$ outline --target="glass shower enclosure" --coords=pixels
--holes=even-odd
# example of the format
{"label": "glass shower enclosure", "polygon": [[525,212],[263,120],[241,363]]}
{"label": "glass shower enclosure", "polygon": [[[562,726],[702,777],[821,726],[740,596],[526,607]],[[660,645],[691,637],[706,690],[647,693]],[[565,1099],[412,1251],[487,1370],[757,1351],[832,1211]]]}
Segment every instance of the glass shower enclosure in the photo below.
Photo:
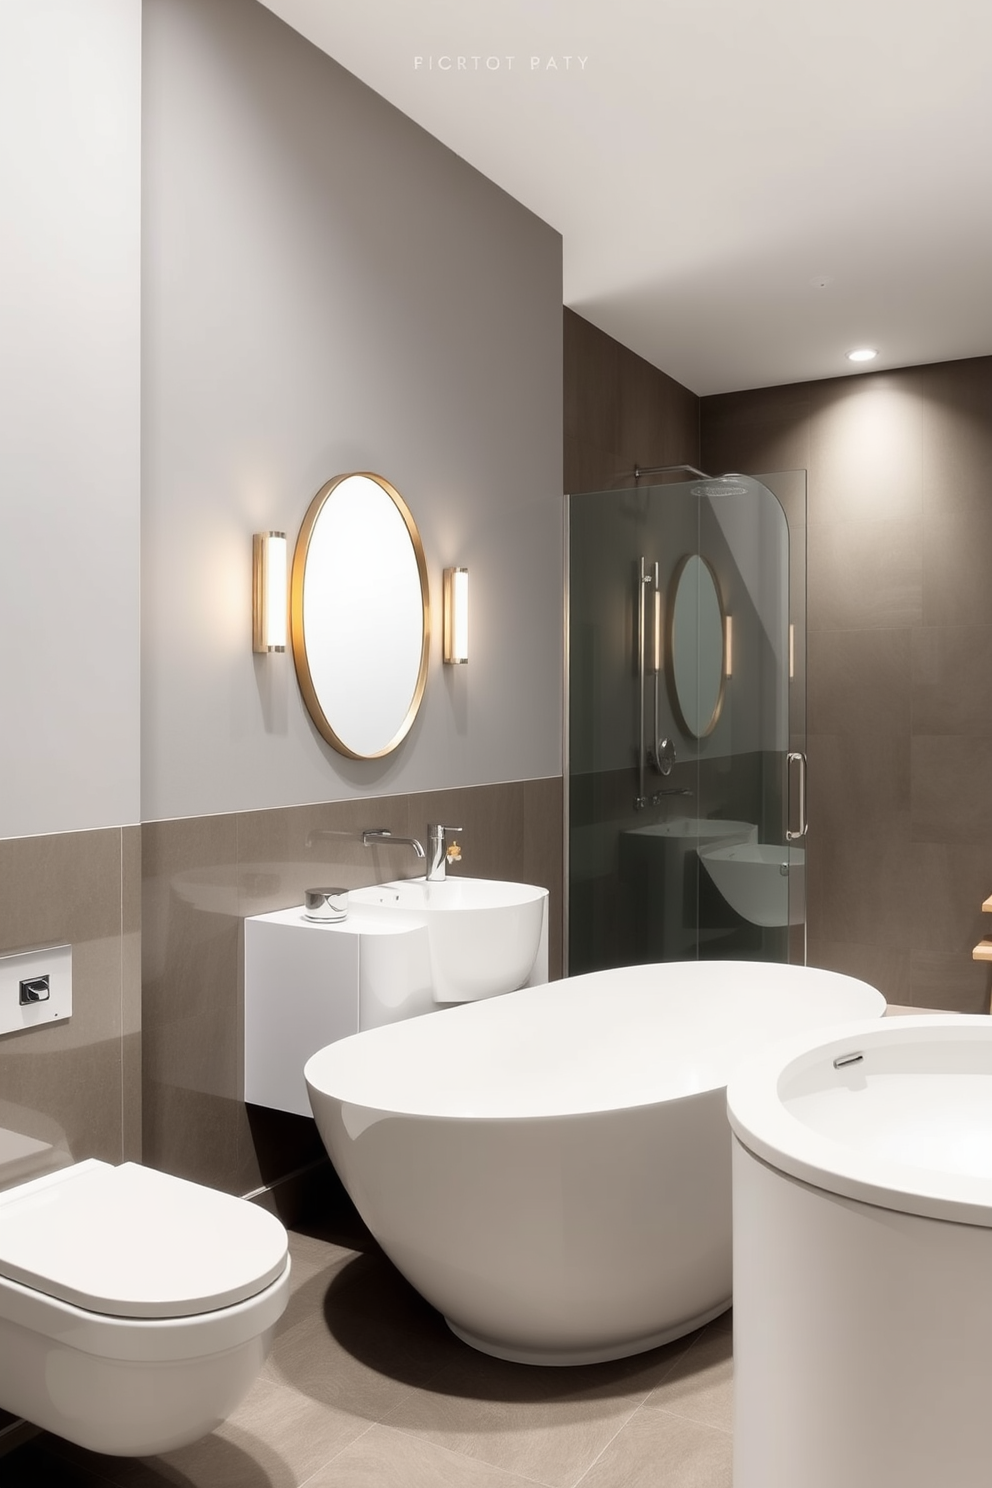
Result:
{"label": "glass shower enclosure", "polygon": [[567,872],[566,927],[567,973],[573,974],[642,962],[704,958],[805,962],[805,736],[806,472],[682,479],[566,498]]}

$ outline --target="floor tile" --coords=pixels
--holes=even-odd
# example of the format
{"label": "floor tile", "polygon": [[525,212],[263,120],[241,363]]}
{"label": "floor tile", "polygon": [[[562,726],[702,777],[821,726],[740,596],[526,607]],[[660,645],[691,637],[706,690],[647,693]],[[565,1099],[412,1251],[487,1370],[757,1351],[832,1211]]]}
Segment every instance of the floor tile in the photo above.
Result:
{"label": "floor tile", "polygon": [[660,1409],[727,1432],[732,1430],[733,1410],[732,1330],[728,1323],[721,1327],[709,1326],[693,1344],[660,1385],[647,1397],[645,1408]]}
{"label": "floor tile", "polygon": [[430,1442],[381,1426],[374,1426],[353,1445],[346,1449],[307,1483],[306,1488],[534,1488],[532,1481],[452,1452]]}
{"label": "floor tile", "polygon": [[98,1456],[44,1433],[3,1459],[2,1488],[315,1488],[577,1488],[722,1488],[729,1483],[731,1315],[726,1314],[697,1332],[652,1352],[597,1365],[554,1369],[512,1364],[473,1350],[452,1335],[437,1312],[411,1288],[374,1244],[355,1250],[312,1232],[290,1236],[294,1263],[293,1294],[264,1372],[238,1410],[216,1432],[181,1450],[142,1460]]}
{"label": "floor tile", "polygon": [[263,1372],[266,1378],[297,1390],[322,1403],[376,1422],[413,1387],[424,1385],[462,1348],[440,1318],[377,1250],[350,1259],[305,1281],[294,1296]]}
{"label": "floor tile", "polygon": [[322,1405],[300,1393],[260,1379],[241,1405],[221,1427],[200,1440],[175,1451],[140,1460],[99,1456],[63,1444],[60,1449],[76,1464],[121,1488],[149,1488],[161,1484],[173,1484],[180,1488],[299,1488],[314,1472],[368,1429],[368,1421]]}
{"label": "floor tile", "polygon": [[500,1361],[466,1347],[456,1362],[393,1408],[385,1419],[386,1424],[551,1488],[566,1488],[577,1481],[648,1395],[672,1371],[690,1344],[687,1339],[630,1359],[573,1368],[543,1368]]}
{"label": "floor tile", "polygon": [[729,1434],[664,1412],[645,1408],[640,1410],[616,1436],[581,1480],[581,1488],[732,1488],[732,1440]]}

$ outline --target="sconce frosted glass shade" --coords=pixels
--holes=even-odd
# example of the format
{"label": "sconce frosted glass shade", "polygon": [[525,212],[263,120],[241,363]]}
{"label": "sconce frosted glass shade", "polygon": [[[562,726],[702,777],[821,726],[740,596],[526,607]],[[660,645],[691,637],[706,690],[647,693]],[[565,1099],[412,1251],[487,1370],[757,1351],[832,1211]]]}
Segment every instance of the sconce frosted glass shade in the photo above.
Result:
{"label": "sconce frosted glass shade", "polygon": [[443,604],[443,661],[448,664],[462,664],[468,661],[468,569],[460,567],[444,569]]}
{"label": "sconce frosted glass shade", "polygon": [[288,555],[286,535],[283,531],[253,534],[253,651],[257,653],[285,652],[287,641],[288,593]]}

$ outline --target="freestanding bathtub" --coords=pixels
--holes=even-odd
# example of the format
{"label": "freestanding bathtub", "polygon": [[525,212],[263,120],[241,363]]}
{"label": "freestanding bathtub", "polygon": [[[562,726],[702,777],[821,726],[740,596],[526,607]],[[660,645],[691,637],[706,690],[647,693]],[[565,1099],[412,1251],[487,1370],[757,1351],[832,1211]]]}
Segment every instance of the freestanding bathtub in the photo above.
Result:
{"label": "freestanding bathtub", "polygon": [[395,1264],[466,1343],[503,1358],[541,1364],[577,1364],[633,1354],[679,1336],[725,1310],[731,1302],[731,1147],[724,1087],[738,1060],[779,1035],[882,1014],[885,999],[867,984],[827,971],[765,963],[684,962],[593,973],[360,1033],[324,1048],[307,1061],[305,1075],[318,1128],[338,1172],[368,1227]]}
{"label": "freestanding bathtub", "polygon": [[992,1390],[992,1019],[941,1015],[907,1017],[831,1030],[828,1037],[795,1038],[738,1067],[727,1094],[734,1133],[735,1488],[935,1488],[987,1488],[992,1472],[988,1414]]}

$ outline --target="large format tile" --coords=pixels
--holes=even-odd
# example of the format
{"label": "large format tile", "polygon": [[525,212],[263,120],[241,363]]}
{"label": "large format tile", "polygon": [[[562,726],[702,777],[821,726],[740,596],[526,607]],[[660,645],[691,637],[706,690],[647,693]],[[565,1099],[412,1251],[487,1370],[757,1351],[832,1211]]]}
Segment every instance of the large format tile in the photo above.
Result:
{"label": "large format tile", "polygon": [[912,996],[910,981],[910,952],[905,943],[889,944],[865,944],[821,937],[811,925],[807,950],[807,965],[834,971],[863,980],[880,991],[888,1003],[910,1005]]}
{"label": "large format tile", "polygon": [[688,1337],[653,1352],[605,1364],[559,1369],[510,1364],[466,1348],[450,1366],[396,1406],[385,1419],[385,1423],[465,1455],[554,1488],[569,1488],[587,1469],[652,1390],[671,1372],[692,1341]]}
{"label": "large format tile", "polygon": [[616,1436],[581,1480],[581,1488],[732,1488],[732,1439],[728,1433],[663,1411],[644,1408],[638,1411]]}
{"label": "large format tile", "polygon": [[705,1329],[662,1382],[649,1394],[645,1402],[645,1409],[661,1409],[711,1427],[730,1433],[733,1427],[733,1395],[732,1326],[721,1319]]}
{"label": "large format tile", "polygon": [[142,996],[141,950],[142,857],[141,827],[129,826],[121,830],[121,939],[122,1121],[122,1155],[125,1160],[140,1161],[142,1156],[142,1063],[141,1040]]}
{"label": "large format tile", "polygon": [[987,683],[989,658],[992,653],[992,625],[924,626],[912,631],[912,727],[914,733],[935,735],[954,734],[992,735],[992,700]]}
{"label": "large format tile", "polygon": [[808,702],[807,723],[809,734],[854,735],[867,742],[875,737],[910,732],[911,720],[913,640],[918,633],[906,628],[811,631],[808,643]]}
{"label": "large format tile", "polygon": [[6,1035],[0,1043],[0,1124],[54,1144],[66,1144],[74,1160],[92,1156],[119,1163],[123,1154],[122,1111],[122,946],[121,829],[112,829],[0,841],[0,951],[69,943],[72,947],[73,1009],[71,1018]]}
{"label": "large format tile", "polygon": [[810,520],[861,524],[866,520],[916,524],[923,514],[921,399],[912,381],[901,374],[876,373],[856,378],[838,378],[812,384],[810,394]]}
{"label": "large format tile", "polygon": [[374,1422],[414,1389],[429,1382],[463,1346],[457,1343],[435,1311],[401,1278],[377,1247],[312,1275],[295,1293],[264,1370],[264,1376],[334,1408]]}
{"label": "large format tile", "polygon": [[910,945],[913,951],[949,954],[969,960],[974,946],[985,934],[992,934],[992,918],[982,912],[981,906],[992,892],[992,865],[987,846],[983,844],[965,845],[936,842],[915,844],[912,853],[915,869],[912,886]]}
{"label": "large format tile", "polygon": [[715,476],[728,471],[753,472],[770,472],[808,469],[810,462],[810,389],[807,383],[782,388],[761,389],[711,396],[701,400],[701,466]]}
{"label": "large format tile", "polygon": [[379,1425],[371,1428],[320,1470],[307,1484],[307,1488],[533,1488],[532,1482],[405,1433]]}
{"label": "large format tile", "polygon": [[808,530],[808,631],[840,629],[859,630],[913,626],[924,622],[924,565],[922,524],[920,518],[899,519],[864,516],[848,521],[811,521]]}
{"label": "large format tile", "polygon": [[913,842],[983,846],[992,841],[992,791],[988,788],[992,775],[992,735],[916,735],[911,742],[911,821]]}
{"label": "large format tile", "polygon": [[921,395],[924,512],[930,515],[986,511],[989,499],[988,473],[992,465],[992,356],[933,365],[914,369],[914,379]]}
{"label": "large format tile", "polygon": [[332,1408],[265,1379],[258,1380],[238,1409],[214,1432],[189,1446],[119,1469],[114,1479],[123,1488],[142,1488],[158,1474],[163,1482],[198,1488],[288,1488],[298,1488],[322,1466],[369,1428],[366,1420]]}
{"label": "large format tile", "polygon": [[990,979],[989,962],[974,962],[968,953],[953,954],[924,951],[912,951],[910,957],[910,1002],[914,1007],[974,1014],[990,1012]]}
{"label": "large format tile", "polygon": [[924,521],[923,580],[923,623],[933,626],[959,626],[984,627],[992,625],[992,586],[989,582],[989,564],[992,551],[992,503],[978,511],[929,517]]}

